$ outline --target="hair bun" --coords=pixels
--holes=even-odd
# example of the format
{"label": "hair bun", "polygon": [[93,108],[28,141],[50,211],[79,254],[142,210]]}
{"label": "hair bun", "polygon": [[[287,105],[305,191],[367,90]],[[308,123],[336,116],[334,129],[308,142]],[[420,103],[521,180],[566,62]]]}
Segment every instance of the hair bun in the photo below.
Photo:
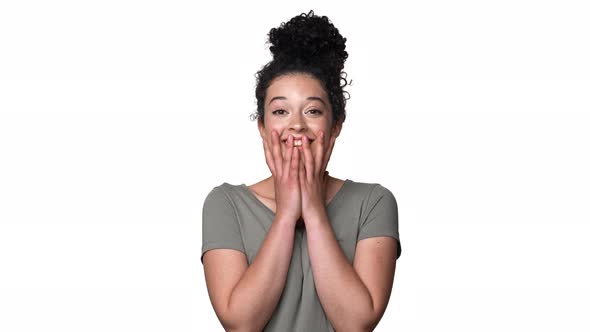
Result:
{"label": "hair bun", "polygon": [[285,23],[281,23],[279,27],[270,29],[268,42],[271,43],[270,50],[275,60],[280,61],[293,62],[300,61],[306,64],[317,64],[323,67],[327,67],[332,68],[338,72],[342,70],[348,54],[345,50],[345,46],[346,39],[339,32],[326,16],[315,16],[312,9],[308,14],[303,13],[294,17]]}

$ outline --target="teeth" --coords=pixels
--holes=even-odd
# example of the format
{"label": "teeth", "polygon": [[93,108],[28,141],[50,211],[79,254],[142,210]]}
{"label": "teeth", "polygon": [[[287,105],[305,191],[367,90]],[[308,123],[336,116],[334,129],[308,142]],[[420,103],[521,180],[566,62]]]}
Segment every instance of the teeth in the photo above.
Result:
{"label": "teeth", "polygon": [[[293,145],[296,146],[301,146],[303,145],[302,140],[298,139],[297,140],[293,140]],[[287,144],[287,141],[283,141],[283,143]],[[310,144],[314,141],[309,141],[309,145]]]}

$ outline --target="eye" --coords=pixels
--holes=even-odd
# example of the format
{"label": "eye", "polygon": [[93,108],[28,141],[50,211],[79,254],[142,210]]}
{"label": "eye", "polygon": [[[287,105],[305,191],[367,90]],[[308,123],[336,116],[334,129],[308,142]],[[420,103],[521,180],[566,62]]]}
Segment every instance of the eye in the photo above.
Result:
{"label": "eye", "polygon": [[274,111],[271,113],[276,115],[278,112],[284,112],[279,115],[281,115],[286,111],[282,109],[279,109]]}
{"label": "eye", "polygon": [[317,109],[313,109],[308,112],[315,115],[319,115],[322,114],[322,111],[321,111]]}

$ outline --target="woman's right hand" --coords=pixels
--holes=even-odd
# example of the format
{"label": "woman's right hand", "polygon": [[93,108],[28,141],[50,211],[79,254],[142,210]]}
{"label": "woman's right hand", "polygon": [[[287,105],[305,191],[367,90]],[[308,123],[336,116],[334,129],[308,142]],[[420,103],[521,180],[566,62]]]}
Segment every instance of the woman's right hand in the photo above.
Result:
{"label": "woman's right hand", "polygon": [[300,153],[293,145],[293,136],[289,134],[284,158],[282,151],[281,142],[276,131],[272,130],[270,142],[263,138],[263,142],[265,153],[265,158],[273,176],[275,192],[276,212],[275,214],[278,219],[283,219],[295,225],[302,215],[301,206],[301,193],[299,181]]}

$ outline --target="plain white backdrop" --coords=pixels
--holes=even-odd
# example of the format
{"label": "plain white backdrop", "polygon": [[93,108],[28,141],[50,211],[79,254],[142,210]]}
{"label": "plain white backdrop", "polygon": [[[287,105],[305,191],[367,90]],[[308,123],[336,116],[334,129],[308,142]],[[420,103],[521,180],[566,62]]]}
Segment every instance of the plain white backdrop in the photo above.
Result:
{"label": "plain white backdrop", "polygon": [[398,202],[402,255],[398,261],[392,297],[376,331],[590,331],[589,241],[590,163],[590,11],[586,1],[409,1],[344,3],[339,1],[258,2],[118,1],[2,1],[0,10],[0,331],[223,331],[208,298],[200,256],[202,204],[210,189],[224,182],[252,184],[270,175],[256,125],[248,116],[256,110],[254,74],[271,58],[266,41],[268,31],[294,16],[312,9],[319,15],[327,15],[346,38],[349,55],[345,70],[352,81],[344,126],[328,166],[331,176],[362,182],[377,182],[392,190]]}

